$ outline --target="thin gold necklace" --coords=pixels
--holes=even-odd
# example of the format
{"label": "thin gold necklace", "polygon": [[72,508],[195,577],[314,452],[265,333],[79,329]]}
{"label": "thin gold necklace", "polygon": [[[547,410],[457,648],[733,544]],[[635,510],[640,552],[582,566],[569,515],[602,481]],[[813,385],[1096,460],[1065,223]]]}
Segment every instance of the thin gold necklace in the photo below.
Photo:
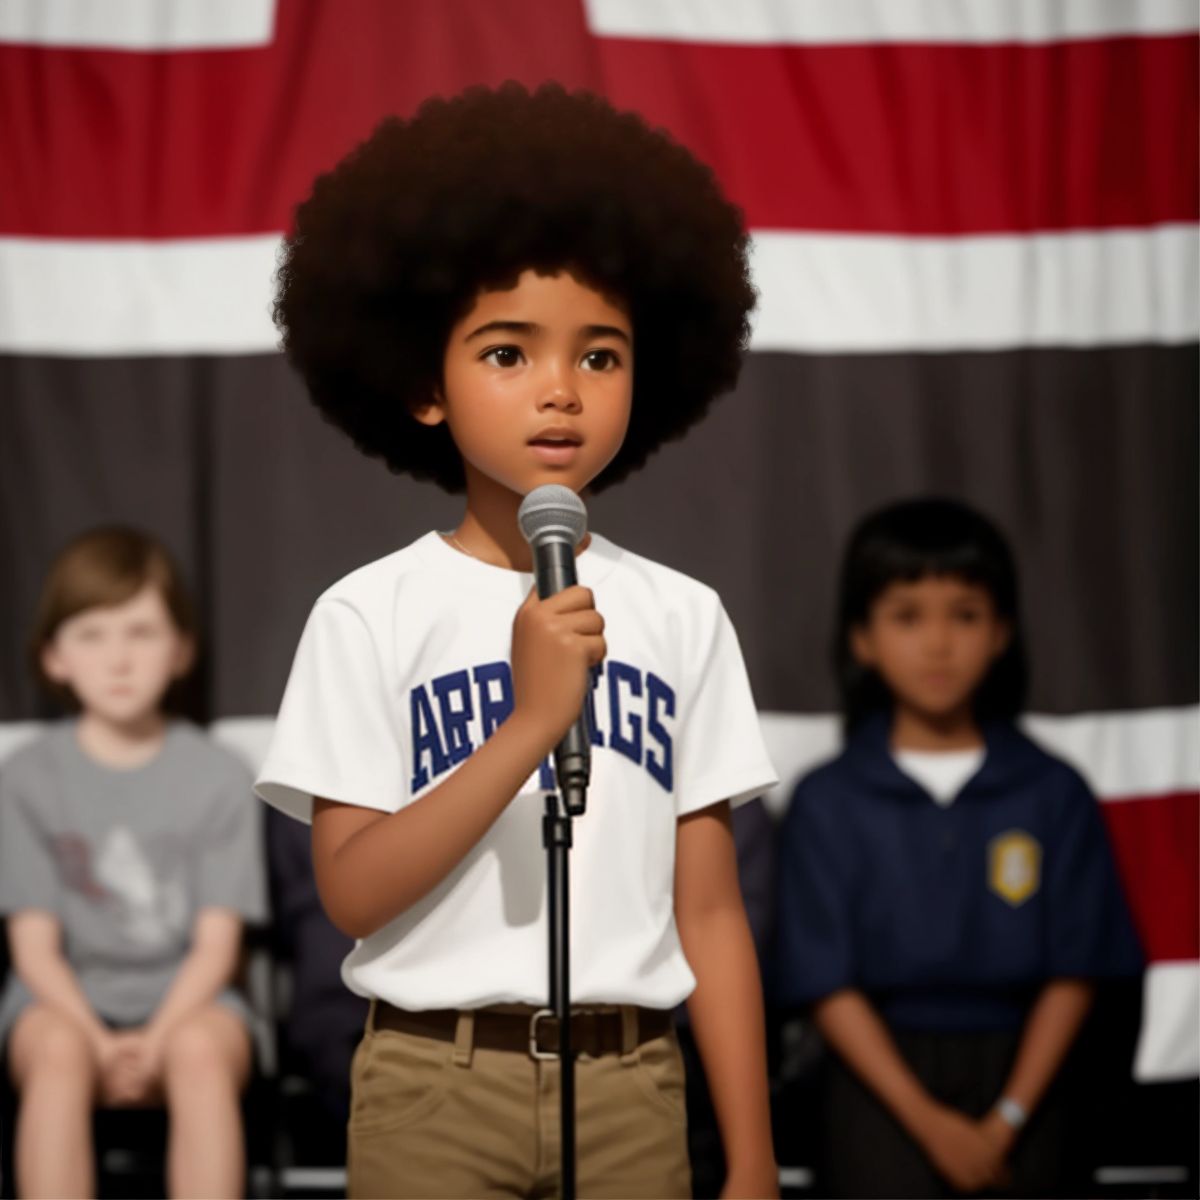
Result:
{"label": "thin gold necklace", "polygon": [[[471,550],[461,543],[454,533],[448,531],[440,535],[460,551],[470,557],[486,565],[493,566],[497,565],[471,551]],[[518,568],[504,568],[507,569],[520,569]]]}
{"label": "thin gold necklace", "polygon": [[443,536],[459,550],[470,557],[482,562],[485,561],[462,544],[453,532],[448,532]]}

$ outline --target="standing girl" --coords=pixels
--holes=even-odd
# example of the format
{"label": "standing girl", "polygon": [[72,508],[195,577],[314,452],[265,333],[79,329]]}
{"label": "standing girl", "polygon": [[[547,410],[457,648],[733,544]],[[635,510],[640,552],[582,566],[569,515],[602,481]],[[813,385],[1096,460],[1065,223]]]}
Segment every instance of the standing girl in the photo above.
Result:
{"label": "standing girl", "polygon": [[800,781],[784,824],[780,868],[780,971],[784,1003],[813,1003],[815,1022],[835,1053],[827,1108],[830,1192],[845,1196],[934,1196],[990,1190],[1026,1195],[1054,1195],[1061,1173],[1062,1111],[1054,1080],[1088,1010],[1096,977],[1138,972],[1141,954],[1119,886],[1097,804],[1079,774],[1023,736],[1014,723],[1024,696],[1025,676],[1014,564],[1001,534],[979,514],[950,500],[918,500],[892,506],[866,519],[852,536],[843,567],[836,651],[848,735],[842,755]]}

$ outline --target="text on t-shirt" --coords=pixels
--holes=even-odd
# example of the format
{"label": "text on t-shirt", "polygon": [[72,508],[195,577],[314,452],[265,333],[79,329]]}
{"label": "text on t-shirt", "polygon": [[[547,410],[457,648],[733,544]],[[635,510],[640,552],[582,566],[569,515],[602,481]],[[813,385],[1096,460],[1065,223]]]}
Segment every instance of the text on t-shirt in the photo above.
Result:
{"label": "text on t-shirt", "polygon": [[[410,689],[413,767],[411,786],[413,795],[466,758],[510,715],[513,706],[512,671],[507,661],[496,661],[446,673]],[[672,732],[676,710],[675,690],[655,674],[616,660],[607,660],[592,671],[592,687],[586,702],[593,746],[607,747],[643,768],[668,793],[673,788],[673,753]],[[549,791],[555,788],[553,767],[549,756],[540,766],[539,786]]]}

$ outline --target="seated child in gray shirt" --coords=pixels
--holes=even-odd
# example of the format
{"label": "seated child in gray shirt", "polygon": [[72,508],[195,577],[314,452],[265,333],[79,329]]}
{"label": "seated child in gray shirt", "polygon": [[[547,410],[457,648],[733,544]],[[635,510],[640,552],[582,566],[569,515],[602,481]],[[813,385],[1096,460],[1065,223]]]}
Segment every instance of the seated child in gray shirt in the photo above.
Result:
{"label": "seated child in gray shirt", "polygon": [[0,999],[0,1037],[20,1100],[15,1159],[19,1194],[94,1195],[91,1112],[93,1105],[166,1104],[171,1119],[167,1177],[171,1194],[241,1196],[244,1170],[239,1093],[250,1068],[249,1010],[230,985],[237,966],[243,921],[262,921],[266,908],[260,819],[247,770],[186,721],[168,719],[161,706],[169,687],[189,670],[195,655],[194,621],[176,569],[161,546],[136,530],[106,529],[82,535],[54,562],[40,602],[33,644],[39,675],[80,711],[12,755],[0,769],[0,913],[6,914],[13,969]]}

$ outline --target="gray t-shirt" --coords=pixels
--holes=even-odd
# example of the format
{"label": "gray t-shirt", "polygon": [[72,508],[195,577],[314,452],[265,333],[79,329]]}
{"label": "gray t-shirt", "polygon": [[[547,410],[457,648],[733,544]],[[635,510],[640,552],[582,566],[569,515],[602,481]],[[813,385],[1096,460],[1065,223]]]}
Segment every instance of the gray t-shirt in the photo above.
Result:
{"label": "gray t-shirt", "polygon": [[[61,721],[39,739],[17,751],[0,768],[0,913],[44,908],[62,922],[64,952],[97,1014],[115,1024],[140,1024],[152,1014],[189,949],[196,913],[205,906],[233,909],[251,924],[266,919],[266,905],[261,817],[247,769],[188,722],[172,721],[161,749],[150,762],[131,770],[106,767],[86,755],[77,741],[77,720]],[[0,1007],[0,1038],[30,996],[15,976],[10,976]]]}

